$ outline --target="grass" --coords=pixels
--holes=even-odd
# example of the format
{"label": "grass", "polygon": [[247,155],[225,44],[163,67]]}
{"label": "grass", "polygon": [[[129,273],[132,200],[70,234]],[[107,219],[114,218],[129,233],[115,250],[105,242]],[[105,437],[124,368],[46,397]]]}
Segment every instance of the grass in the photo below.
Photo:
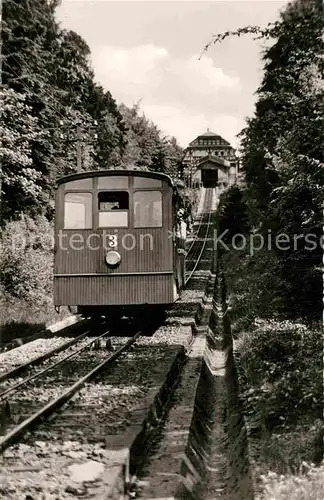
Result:
{"label": "grass", "polygon": [[299,473],[294,475],[295,474],[280,475],[273,472],[269,472],[261,477],[263,485],[263,493],[256,500],[319,500],[324,498],[324,464],[319,467],[314,467],[314,465],[303,462],[301,465]]}
{"label": "grass", "polygon": [[52,298],[53,294],[53,224],[41,215],[33,219],[22,214],[19,219],[8,222],[0,232],[0,341],[5,342],[13,339],[32,335],[69,315],[66,308],[60,315],[55,312]]}
{"label": "grass", "polygon": [[25,336],[29,336],[69,316],[68,310],[64,308],[64,310],[58,314],[55,311],[54,306],[50,302],[46,305],[39,306],[20,299],[8,298],[0,298],[0,342],[7,342],[15,338],[21,338]]}

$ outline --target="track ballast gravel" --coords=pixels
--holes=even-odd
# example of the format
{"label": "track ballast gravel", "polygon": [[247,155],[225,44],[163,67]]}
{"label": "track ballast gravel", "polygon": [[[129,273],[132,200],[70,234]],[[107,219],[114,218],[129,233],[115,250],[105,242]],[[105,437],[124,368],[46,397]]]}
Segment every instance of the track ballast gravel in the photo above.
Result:
{"label": "track ballast gravel", "polygon": [[65,343],[71,340],[71,338],[62,337],[54,338],[43,339],[38,339],[29,343],[23,345],[7,352],[0,353],[0,375],[1,375],[20,365],[30,361],[54,349],[59,347]]}
{"label": "track ballast gravel", "polygon": [[[49,422],[45,422],[19,444],[9,447],[0,458],[0,498],[11,500],[29,500],[90,498],[97,487],[104,468],[111,463],[113,452],[111,444],[115,441],[118,448],[118,438],[126,432],[137,411],[144,407],[147,394],[154,389],[158,390],[165,379],[173,357],[185,340],[179,336],[179,329],[172,327],[161,327],[153,337],[144,337],[109,370],[97,380],[87,384],[57,416]],[[30,402],[39,398],[46,400],[63,391],[67,378],[71,381],[68,371],[55,381],[48,379],[46,385],[30,387],[24,396],[26,406],[35,404]],[[91,361],[84,358],[82,362],[74,365],[72,372],[79,374]],[[108,355],[106,350],[87,352],[88,358],[96,357],[97,361]],[[113,343],[116,349],[127,339],[115,338]]]}

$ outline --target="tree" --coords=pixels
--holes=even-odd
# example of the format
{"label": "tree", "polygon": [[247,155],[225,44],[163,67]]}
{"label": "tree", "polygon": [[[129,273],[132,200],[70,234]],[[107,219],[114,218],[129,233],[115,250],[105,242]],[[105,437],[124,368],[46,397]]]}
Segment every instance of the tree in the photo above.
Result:
{"label": "tree", "polygon": [[166,171],[171,177],[175,178],[179,176],[181,172],[182,168],[182,164],[181,164],[183,156],[183,149],[177,142],[177,140],[174,136],[169,138],[165,138],[166,154],[167,157],[166,162]]}
{"label": "tree", "polygon": [[39,127],[37,118],[32,116],[31,109],[26,103],[26,96],[18,93],[11,89],[3,89],[0,93],[0,98],[2,105],[0,128],[1,133],[0,160],[2,167],[2,193],[3,197],[2,212],[2,221],[11,216],[18,214],[23,210],[32,212],[36,205],[42,200],[41,177],[41,172],[34,168],[32,158],[32,148],[35,141],[41,137],[42,133]]}
{"label": "tree", "polygon": [[40,211],[44,209],[51,211],[51,202],[55,179],[55,167],[58,163],[57,156],[60,145],[60,138],[58,132],[60,122],[64,108],[62,101],[62,91],[52,83],[52,75],[58,64],[56,56],[59,45],[59,29],[54,16],[55,8],[59,2],[42,0],[28,1],[7,0],[4,4],[3,9],[2,37],[3,45],[2,51],[3,59],[2,71],[3,85],[25,96],[24,100],[30,111],[30,115],[35,118],[42,133],[37,135],[33,142],[30,155],[33,167],[36,171],[42,173],[38,183],[43,192],[43,205],[39,207]]}
{"label": "tree", "polygon": [[95,144],[95,157],[96,167],[102,169],[115,167],[121,164],[121,157],[124,152],[126,145],[126,133],[122,115],[110,93],[98,85],[93,85],[88,106],[88,110],[97,122],[96,130],[97,136],[97,140]]}
{"label": "tree", "polygon": [[[6,0],[4,4],[2,30],[3,51],[2,78],[5,90],[5,108],[3,117],[8,121],[3,125],[4,143],[1,153],[4,166],[4,220],[18,215],[21,210],[32,215],[36,213],[44,214],[49,218],[53,218],[53,198],[57,178],[72,172],[115,167],[153,169],[161,171],[172,170],[173,160],[171,156],[177,155],[175,146],[170,146],[168,140],[164,139],[157,127],[140,112],[138,105],[130,109],[122,105],[118,107],[111,94],[94,81],[94,73],[90,63],[90,50],[86,42],[76,32],[60,29],[55,19],[55,9],[60,2],[56,0]],[[24,185],[26,193],[18,198],[16,192],[22,193]],[[12,117],[6,116],[12,107]]]}
{"label": "tree", "polygon": [[[30,167],[38,173],[37,184],[42,193],[41,199],[37,200],[40,213],[45,212],[49,218],[53,215],[53,196],[57,178],[68,173],[97,168],[106,168],[113,152],[118,159],[124,148],[124,131],[121,116],[113,97],[94,82],[94,74],[90,64],[90,49],[84,40],[74,31],[60,30],[54,15],[58,1],[38,0],[31,2],[27,0],[6,0],[3,10],[2,38],[3,42],[3,84],[23,96],[31,119],[36,119],[37,125],[41,133],[35,135],[30,145],[29,157]],[[15,211],[14,202],[5,198],[11,196],[7,186],[4,194],[7,210],[5,217],[14,216]],[[21,120],[25,120],[24,108],[20,106],[15,112],[23,114]],[[6,170],[10,170],[10,160],[8,156]],[[15,132],[15,124],[11,123],[12,132]],[[17,125],[21,121],[17,116]],[[9,205],[14,212],[10,213]],[[17,168],[12,164],[13,171]]]}
{"label": "tree", "polygon": [[122,103],[119,108],[123,117],[126,130],[126,147],[121,159],[121,164],[126,168],[130,168],[134,167],[147,170],[147,169],[166,173],[177,176],[177,168],[183,154],[181,149],[174,138],[169,139],[163,136],[157,126],[144,115],[140,113],[139,102],[130,109]]}
{"label": "tree", "polygon": [[323,33],[324,23],[323,8],[320,2],[313,0],[295,0],[280,16],[280,20],[265,27],[249,26],[230,32],[216,35],[206,49],[213,43],[221,42],[228,37],[251,33],[272,43],[263,53],[264,71],[262,82],[258,90],[254,116],[247,121],[247,127],[241,132],[242,146],[242,160],[247,186],[247,202],[251,224],[266,236],[269,230],[276,234],[285,232],[292,240],[296,234],[314,233],[318,246],[310,252],[302,238],[297,247],[285,251],[277,250],[277,255],[280,260],[283,278],[289,280],[291,293],[287,297],[288,308],[295,314],[319,319],[321,314],[322,290],[322,281],[319,269],[322,259],[322,250],[319,244],[319,239],[322,233],[322,206],[324,179],[323,149],[324,133],[322,118],[324,91],[322,84],[323,78]]}

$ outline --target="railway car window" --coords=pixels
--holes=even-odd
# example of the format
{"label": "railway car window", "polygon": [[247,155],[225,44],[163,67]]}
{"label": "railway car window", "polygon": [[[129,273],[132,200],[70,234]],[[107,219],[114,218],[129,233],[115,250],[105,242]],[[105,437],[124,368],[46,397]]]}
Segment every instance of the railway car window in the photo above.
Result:
{"label": "railway car window", "polygon": [[64,200],[64,229],[92,229],[92,193],[66,193]]}
{"label": "railway car window", "polygon": [[84,179],[80,179],[73,181],[72,181],[65,183],[65,190],[71,190],[78,189],[76,190],[87,189],[92,189],[92,178],[88,178]]}
{"label": "railway car window", "polygon": [[162,186],[162,181],[158,179],[138,176],[139,177],[134,177],[134,188],[161,188]]}
{"label": "railway car window", "polygon": [[99,224],[99,227],[128,227],[129,195],[127,191],[107,191],[98,193]]}
{"label": "railway car window", "polygon": [[98,189],[128,189],[128,177],[126,176],[107,176],[103,177],[98,177]]}
{"label": "railway car window", "polygon": [[138,191],[134,193],[134,227],[162,227],[162,193],[159,191]]}

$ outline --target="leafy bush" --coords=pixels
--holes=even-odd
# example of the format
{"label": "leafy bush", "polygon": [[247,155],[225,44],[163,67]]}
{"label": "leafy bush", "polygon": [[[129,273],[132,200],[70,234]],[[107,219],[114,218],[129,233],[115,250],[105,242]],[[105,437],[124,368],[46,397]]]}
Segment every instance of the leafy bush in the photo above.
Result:
{"label": "leafy bush", "polygon": [[[281,231],[269,233],[260,224],[259,228],[250,227],[250,208],[247,203],[246,192],[238,186],[233,186],[222,194],[217,213],[217,226],[218,255],[221,260],[229,291],[235,296],[239,297],[243,308],[239,307],[239,317],[244,317],[244,307],[249,309],[248,314],[248,321],[253,317],[283,317],[294,320],[307,322],[309,324],[315,323],[321,318],[322,300],[322,285],[321,270],[319,265],[322,258],[322,251],[319,246],[314,250],[307,250],[302,246],[306,243],[298,243],[298,247],[283,251],[277,249],[274,243]],[[291,245],[295,246],[294,235],[287,232]],[[301,228],[298,233],[304,233]]]}
{"label": "leafy bush", "polygon": [[1,235],[0,262],[0,280],[3,296],[6,298],[14,297],[41,306],[51,303],[52,293],[53,251],[53,229],[51,223],[44,217],[37,217],[35,220],[25,216],[21,216],[20,220],[7,223]]}
{"label": "leafy bush", "polygon": [[277,474],[271,471],[262,476],[262,480],[264,489],[263,494],[257,500],[316,500],[323,498],[324,468],[324,464],[320,467],[316,467],[312,464],[303,463],[298,474],[294,475],[290,474],[285,476]]}
{"label": "leafy bush", "polygon": [[[249,229],[249,222],[246,203],[246,196],[245,191],[238,186],[232,186],[221,195],[217,213],[217,219],[216,223],[218,234],[221,235],[225,230],[227,232],[222,239],[226,244],[231,245],[232,238],[237,234],[246,234]],[[222,251],[222,247],[218,248]]]}
{"label": "leafy bush", "polygon": [[255,330],[244,334],[237,342],[237,347],[239,355],[239,367],[241,380],[244,388],[242,395],[245,403],[246,413],[254,417],[258,426],[265,425],[268,429],[274,426],[291,425],[295,424],[302,415],[321,419],[323,400],[322,380],[323,362],[321,355],[322,349],[322,333],[320,329],[311,331],[303,325],[289,322],[261,321]]}
{"label": "leafy bush", "polygon": [[249,241],[247,238],[247,249],[243,250],[236,250],[232,249],[228,252],[224,253],[221,259],[222,267],[226,280],[227,287],[232,309],[231,314],[231,318],[233,329],[232,331],[235,336],[241,331],[249,327],[253,323],[254,319],[261,317],[267,319],[282,319],[287,315],[286,304],[284,299],[288,286],[282,278],[280,274],[280,264],[276,256],[273,252],[263,248],[254,255],[249,255]]}
{"label": "leafy bush", "polygon": [[321,419],[309,421],[309,420],[296,425],[291,429],[284,428],[282,432],[273,432],[272,434],[264,433],[261,437],[258,451],[258,455],[261,465],[258,470],[259,473],[270,470],[274,471],[281,474],[298,474],[301,465],[305,460],[320,465],[323,459],[323,423]]}

